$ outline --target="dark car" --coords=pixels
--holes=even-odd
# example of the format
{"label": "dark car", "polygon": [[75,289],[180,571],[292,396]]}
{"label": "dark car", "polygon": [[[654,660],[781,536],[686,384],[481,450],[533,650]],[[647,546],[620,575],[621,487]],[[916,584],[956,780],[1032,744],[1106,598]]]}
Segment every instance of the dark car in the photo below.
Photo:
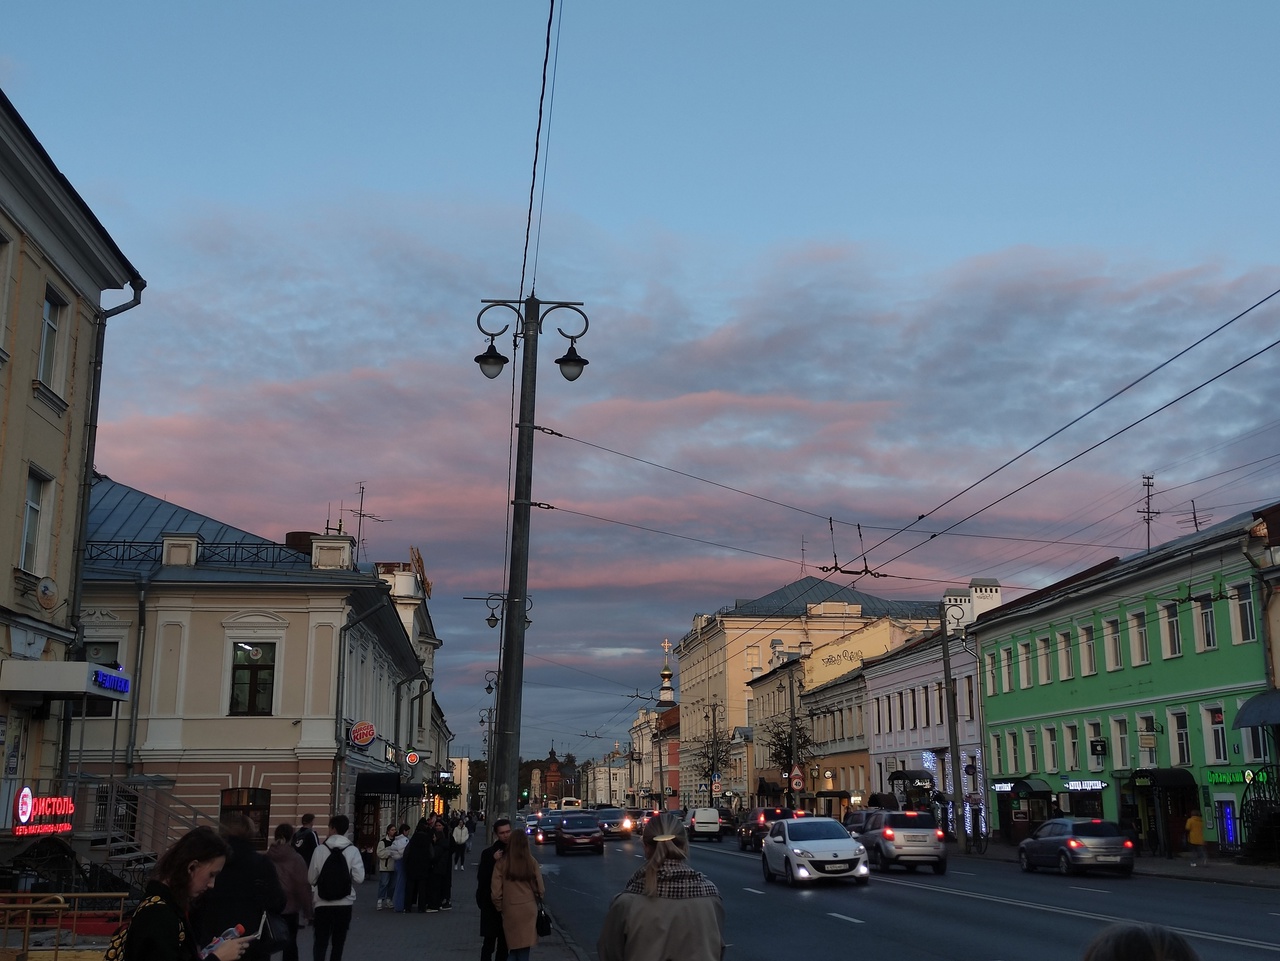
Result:
{"label": "dark car", "polygon": [[717,810],[719,810],[721,829],[722,835],[726,835],[735,834],[737,829],[737,818],[729,808],[722,807]]}
{"label": "dark car", "polygon": [[1056,818],[1045,822],[1019,844],[1018,857],[1022,871],[1030,872],[1041,866],[1055,868],[1064,875],[1095,869],[1114,871],[1125,877],[1132,875],[1134,864],[1134,844],[1126,832],[1116,823],[1099,819],[1077,818]]}
{"label": "dark car", "polygon": [[539,818],[531,838],[540,845],[555,843],[557,837],[559,821],[564,817],[555,811]]}
{"label": "dark car", "polygon": [[604,851],[604,835],[600,823],[595,815],[590,813],[568,813],[559,818],[554,841],[556,853],[561,856],[575,850],[586,850],[601,855]]}
{"label": "dark car", "polygon": [[843,820],[843,825],[853,835],[859,834],[863,831],[867,818],[878,808],[869,808],[871,809],[850,810],[845,813]]}
{"label": "dark car", "polygon": [[614,837],[629,838],[632,833],[632,821],[625,811],[615,808],[603,808],[592,812],[596,818],[605,837]]}
{"label": "dark car", "polygon": [[774,822],[781,819],[790,819],[797,816],[793,809],[782,807],[756,807],[746,811],[739,822],[737,829],[738,843],[740,850],[752,849],[757,851],[761,850],[764,837],[768,834]]}

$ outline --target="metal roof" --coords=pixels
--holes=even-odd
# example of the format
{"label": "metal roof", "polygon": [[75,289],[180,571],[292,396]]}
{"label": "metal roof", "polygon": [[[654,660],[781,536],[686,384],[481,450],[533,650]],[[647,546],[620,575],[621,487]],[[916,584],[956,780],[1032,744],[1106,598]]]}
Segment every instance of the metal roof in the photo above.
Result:
{"label": "metal roof", "polygon": [[739,600],[733,605],[721,609],[717,614],[753,617],[786,616],[791,617],[805,615],[808,605],[826,602],[841,602],[860,606],[864,617],[895,617],[903,619],[938,619],[939,602],[935,600],[919,601],[885,599],[812,576],[807,576],[754,600]]}

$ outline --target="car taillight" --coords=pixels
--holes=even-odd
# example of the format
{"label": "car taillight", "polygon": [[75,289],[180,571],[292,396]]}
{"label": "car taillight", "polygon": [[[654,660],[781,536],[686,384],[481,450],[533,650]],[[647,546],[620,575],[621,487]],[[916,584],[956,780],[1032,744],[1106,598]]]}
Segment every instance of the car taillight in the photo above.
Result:
{"label": "car taillight", "polygon": [[1127,849],[1132,849],[1134,846],[1132,839],[1126,839],[1123,844],[1123,847]]}
{"label": "car taillight", "polygon": [[883,830],[883,835],[887,840],[891,840],[895,837],[895,833],[891,827],[885,827]]}
{"label": "car taillight", "polygon": [[1075,838],[1069,838],[1067,841],[1067,846],[1073,849],[1083,847],[1082,843]]}
{"label": "car taillight", "polygon": [[758,817],[758,824],[762,825],[766,824],[766,819],[762,812]]}
{"label": "car taillight", "polygon": [[941,829],[936,829],[935,832],[936,835],[939,840],[943,840],[945,837],[944,831]]}

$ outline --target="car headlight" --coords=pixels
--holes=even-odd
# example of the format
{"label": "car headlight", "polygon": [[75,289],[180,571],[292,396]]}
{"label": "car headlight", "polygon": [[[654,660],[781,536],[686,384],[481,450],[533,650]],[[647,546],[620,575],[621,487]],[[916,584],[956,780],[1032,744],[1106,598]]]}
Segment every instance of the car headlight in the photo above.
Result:
{"label": "car headlight", "polygon": [[812,859],[813,855],[805,849],[796,847],[792,847],[792,852],[799,857],[808,859]]}
{"label": "car headlight", "polygon": [[853,850],[855,857],[860,857],[865,855],[866,851],[865,847],[860,843],[855,843]]}

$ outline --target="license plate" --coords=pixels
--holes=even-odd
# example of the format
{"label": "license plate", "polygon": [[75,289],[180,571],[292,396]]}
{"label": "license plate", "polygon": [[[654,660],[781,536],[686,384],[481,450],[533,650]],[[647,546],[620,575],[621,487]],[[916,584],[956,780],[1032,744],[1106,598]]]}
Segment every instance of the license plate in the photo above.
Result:
{"label": "license plate", "polygon": [[904,841],[920,843],[926,842],[930,839],[928,835],[922,835],[904,834]]}
{"label": "license plate", "polygon": [[849,867],[849,863],[830,863],[825,866],[825,870],[829,872],[846,871]]}
{"label": "license plate", "polygon": [[1109,855],[1101,855],[1096,857],[1096,861],[1103,863],[1117,863],[1121,860],[1119,856]]}

